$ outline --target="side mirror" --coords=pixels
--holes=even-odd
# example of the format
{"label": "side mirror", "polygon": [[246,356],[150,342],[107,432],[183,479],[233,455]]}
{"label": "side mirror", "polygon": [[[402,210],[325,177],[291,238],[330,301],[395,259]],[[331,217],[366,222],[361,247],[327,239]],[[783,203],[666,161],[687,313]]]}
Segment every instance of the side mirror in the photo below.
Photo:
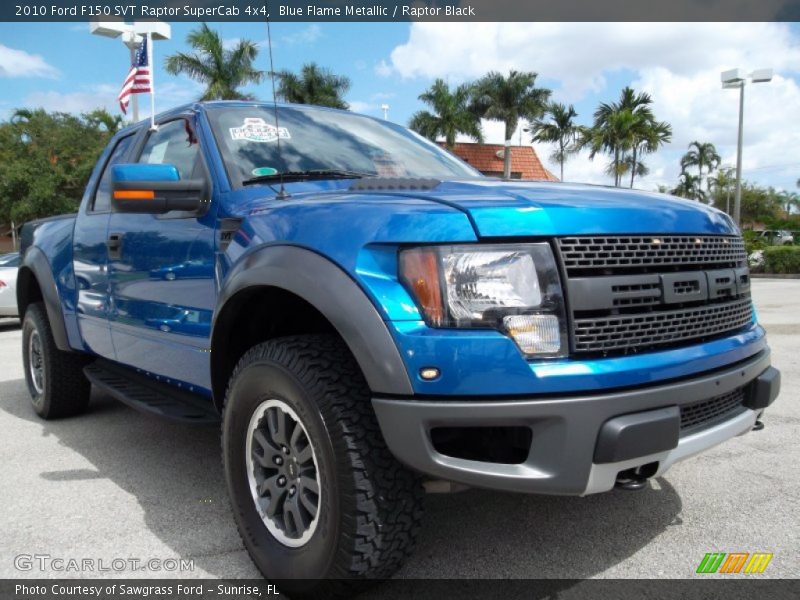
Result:
{"label": "side mirror", "polygon": [[157,214],[162,214],[173,211],[199,212],[207,207],[209,202],[206,198],[207,188],[205,181],[200,179],[182,180],[176,167],[168,164],[119,164],[112,166],[112,193],[111,204],[114,212]]}

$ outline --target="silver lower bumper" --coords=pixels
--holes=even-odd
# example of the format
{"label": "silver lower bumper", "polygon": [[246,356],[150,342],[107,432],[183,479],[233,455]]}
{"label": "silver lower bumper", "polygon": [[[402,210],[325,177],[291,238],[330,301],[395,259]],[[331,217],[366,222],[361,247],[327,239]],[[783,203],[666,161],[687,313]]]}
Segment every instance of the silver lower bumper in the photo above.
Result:
{"label": "silver lower bumper", "polygon": [[720,424],[692,435],[680,438],[677,447],[665,452],[614,463],[598,464],[593,463],[590,471],[588,483],[583,495],[610,491],[614,486],[619,472],[657,462],[659,467],[654,476],[662,475],[674,464],[711,448],[733,437],[744,434],[752,429],[756,421],[758,412],[748,409],[735,417]]}

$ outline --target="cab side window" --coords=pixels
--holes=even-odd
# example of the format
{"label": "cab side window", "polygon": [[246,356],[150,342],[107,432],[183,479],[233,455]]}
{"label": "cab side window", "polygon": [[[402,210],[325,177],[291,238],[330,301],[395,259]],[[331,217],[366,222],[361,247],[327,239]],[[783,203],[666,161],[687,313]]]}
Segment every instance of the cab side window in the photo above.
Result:
{"label": "cab side window", "polygon": [[189,123],[184,118],[161,124],[158,130],[150,134],[138,162],[152,164],[169,164],[176,167],[182,180],[192,178],[199,161],[199,145]]}
{"label": "cab side window", "polygon": [[134,135],[129,135],[119,140],[113,150],[105,166],[96,189],[94,197],[91,206],[91,211],[96,212],[106,212],[110,209],[111,189],[111,166],[122,162],[128,151],[134,138]]}

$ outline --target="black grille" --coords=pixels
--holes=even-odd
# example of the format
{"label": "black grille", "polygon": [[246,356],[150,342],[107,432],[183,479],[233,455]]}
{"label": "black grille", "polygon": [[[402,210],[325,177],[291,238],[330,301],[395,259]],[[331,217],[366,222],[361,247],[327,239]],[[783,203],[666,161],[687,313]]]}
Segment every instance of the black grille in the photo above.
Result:
{"label": "black grille", "polygon": [[594,236],[559,238],[558,243],[562,259],[568,274],[584,273],[589,274],[593,271],[609,271],[620,272],[637,268],[660,267],[687,267],[696,266],[704,268],[742,267],[747,264],[743,238],[727,236],[654,235],[650,236]]}
{"label": "black grille", "polygon": [[681,436],[696,432],[731,418],[744,410],[744,388],[740,388],[711,399],[680,406],[680,424]]}
{"label": "black grille", "polygon": [[636,314],[619,315],[590,318],[579,318],[574,320],[574,351],[584,353],[602,353],[638,350],[664,345],[668,345],[687,340],[710,337],[741,328],[752,322],[752,305],[749,297],[734,301],[678,310],[658,311]]}

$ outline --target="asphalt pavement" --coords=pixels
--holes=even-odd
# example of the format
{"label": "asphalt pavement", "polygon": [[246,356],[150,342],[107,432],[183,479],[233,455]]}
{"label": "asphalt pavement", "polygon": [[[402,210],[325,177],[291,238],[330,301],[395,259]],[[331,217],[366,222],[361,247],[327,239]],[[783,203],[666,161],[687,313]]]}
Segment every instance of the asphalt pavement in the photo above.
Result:
{"label": "asphalt pavement", "polygon": [[[475,490],[427,497],[424,524],[416,552],[398,576],[424,578],[690,578],[706,552],[770,552],[775,554],[763,577],[800,577],[800,461],[798,388],[800,384],[800,280],[759,280],[752,285],[759,318],[768,331],[775,366],[783,371],[783,392],[764,419],[767,428],[735,439],[678,465],[640,492],[617,491],[583,498],[530,496]],[[87,415],[48,423],[35,417],[24,382],[21,359],[19,322],[0,319],[0,578],[101,576],[258,578],[258,573],[241,545],[228,505],[219,455],[219,435],[217,429],[197,429],[155,420],[96,392]],[[104,572],[39,569],[39,563],[59,558],[92,559],[95,569],[114,567]],[[139,564],[119,561],[192,559],[193,571],[170,562],[140,572]],[[18,556],[46,555],[51,558],[24,560]]]}

